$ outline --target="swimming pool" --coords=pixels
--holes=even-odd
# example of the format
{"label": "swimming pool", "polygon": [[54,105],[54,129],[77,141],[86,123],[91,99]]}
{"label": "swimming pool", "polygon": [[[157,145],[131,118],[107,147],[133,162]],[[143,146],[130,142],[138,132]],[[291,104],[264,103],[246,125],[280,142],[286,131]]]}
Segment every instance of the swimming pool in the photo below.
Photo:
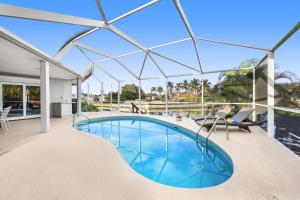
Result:
{"label": "swimming pool", "polygon": [[196,138],[195,133],[179,126],[159,120],[146,117],[129,117],[109,117],[90,120],[92,122],[82,121],[75,124],[75,128],[91,134],[99,136],[108,140],[115,146],[121,155],[131,168],[145,177],[159,183],[171,186],[185,188],[202,188],[215,186],[224,182],[231,177],[233,170],[233,165],[231,160],[227,154],[220,148],[210,141],[206,146],[203,136]]}

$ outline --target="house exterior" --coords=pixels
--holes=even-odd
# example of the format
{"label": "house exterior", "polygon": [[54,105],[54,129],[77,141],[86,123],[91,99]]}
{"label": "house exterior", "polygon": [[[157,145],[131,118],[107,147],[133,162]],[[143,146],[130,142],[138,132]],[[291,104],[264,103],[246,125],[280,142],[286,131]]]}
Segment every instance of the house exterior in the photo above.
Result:
{"label": "house exterior", "polygon": [[[41,117],[41,132],[48,132],[50,128],[50,116],[57,116],[72,115],[72,86],[77,84],[77,93],[80,97],[81,91],[80,86],[83,79],[81,75],[71,70],[59,62],[5,29],[0,26],[0,110],[5,108],[11,106],[11,111],[9,115],[10,119],[13,120]],[[81,107],[80,98],[77,98],[77,111],[81,112]]]}

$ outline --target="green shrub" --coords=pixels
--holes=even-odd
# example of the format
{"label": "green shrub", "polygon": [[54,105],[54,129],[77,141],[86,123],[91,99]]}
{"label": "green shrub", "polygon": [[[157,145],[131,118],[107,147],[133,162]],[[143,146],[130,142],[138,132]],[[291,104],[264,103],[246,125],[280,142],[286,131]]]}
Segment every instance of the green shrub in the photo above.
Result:
{"label": "green shrub", "polygon": [[82,105],[82,112],[95,112],[99,111],[97,107],[92,103],[88,103],[87,101],[83,101],[81,105]]}

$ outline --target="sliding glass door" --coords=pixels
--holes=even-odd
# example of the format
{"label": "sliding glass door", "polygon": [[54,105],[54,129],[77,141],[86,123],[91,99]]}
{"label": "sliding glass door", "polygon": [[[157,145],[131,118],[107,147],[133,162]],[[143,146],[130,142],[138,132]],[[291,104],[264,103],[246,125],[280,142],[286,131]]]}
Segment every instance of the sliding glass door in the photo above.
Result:
{"label": "sliding glass door", "polygon": [[8,116],[8,117],[18,119],[30,117],[37,116],[40,114],[40,87],[38,86],[26,84],[3,83],[2,83],[0,87],[2,86],[2,99],[2,109],[11,106],[11,110]]}
{"label": "sliding glass door", "polygon": [[26,86],[26,116],[36,115],[40,114],[40,87],[38,86]]}
{"label": "sliding glass door", "polygon": [[8,116],[9,117],[19,117],[24,116],[24,112],[23,97],[23,85],[16,85],[4,84],[2,85],[3,109],[7,107],[11,106],[11,110]]}

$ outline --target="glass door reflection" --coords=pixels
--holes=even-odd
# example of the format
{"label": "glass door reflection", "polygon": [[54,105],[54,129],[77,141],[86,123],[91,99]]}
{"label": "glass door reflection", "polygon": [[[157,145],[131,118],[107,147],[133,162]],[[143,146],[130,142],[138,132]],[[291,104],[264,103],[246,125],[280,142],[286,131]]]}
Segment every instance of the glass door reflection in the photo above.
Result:
{"label": "glass door reflection", "polygon": [[41,114],[40,113],[40,87],[38,86],[26,86],[26,116],[37,115]]}
{"label": "glass door reflection", "polygon": [[3,84],[2,92],[3,94],[3,108],[5,108],[11,106],[11,110],[8,116],[9,117],[20,117],[24,116],[23,108],[24,110],[23,101],[23,85],[5,84]]}

